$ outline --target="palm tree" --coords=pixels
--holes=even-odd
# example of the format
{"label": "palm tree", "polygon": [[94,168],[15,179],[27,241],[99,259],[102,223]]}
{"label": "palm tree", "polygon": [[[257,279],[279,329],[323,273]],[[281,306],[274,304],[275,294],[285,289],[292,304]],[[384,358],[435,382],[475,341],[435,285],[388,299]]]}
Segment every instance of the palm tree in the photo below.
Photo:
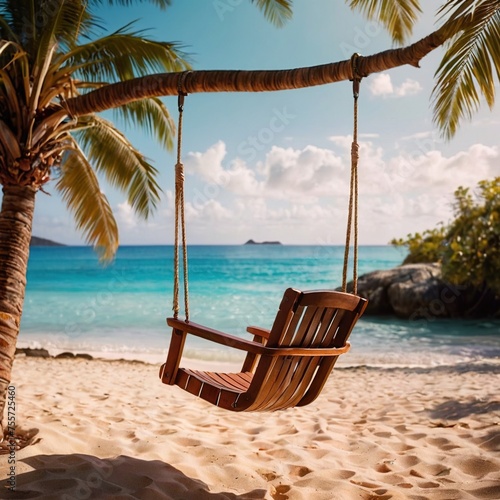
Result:
{"label": "palm tree", "polygon": [[[8,0],[0,2],[0,182],[4,188],[0,219],[0,416],[3,412],[4,394],[9,381],[21,316],[26,282],[26,272],[36,195],[51,179],[74,215],[77,224],[89,242],[99,249],[105,258],[111,257],[118,245],[117,226],[106,196],[100,191],[97,175],[102,174],[111,184],[126,192],[131,205],[137,213],[147,218],[159,199],[160,189],[155,179],[156,170],[146,159],[111,122],[95,114],[76,116],[68,114],[64,103],[69,99],[110,83],[158,71],[181,71],[189,68],[178,45],[150,40],[130,25],[101,38],[91,40],[99,22],[88,6],[100,2],[72,1]],[[169,147],[174,133],[174,125],[164,104],[156,96],[137,102],[130,102],[117,109],[123,118],[153,132],[159,141]],[[165,0],[156,0],[157,5],[164,8],[169,2]]]}
{"label": "palm tree", "polygon": [[[176,72],[188,70],[190,66],[179,44],[153,41],[130,25],[101,38],[95,36],[101,22],[93,11],[103,0],[0,0],[0,182],[4,188],[0,216],[0,271],[0,422],[4,412],[6,391],[9,384],[24,301],[26,274],[36,195],[51,180],[73,214],[78,228],[105,259],[111,259],[119,245],[117,225],[107,198],[100,190],[97,175],[102,175],[114,186],[126,193],[130,204],[137,214],[147,219],[159,200],[160,190],[156,180],[157,171],[150,163],[111,122],[93,112],[72,114],[66,103],[72,99],[113,83],[163,71]],[[144,99],[124,103],[116,109],[123,120],[140,126],[153,134],[160,143],[170,149],[175,128],[167,109],[157,96],[149,96]],[[256,0],[257,5],[269,20],[280,26],[291,15],[289,0]],[[148,0],[164,10],[171,0]],[[108,0],[108,4],[129,5],[131,0]]]}
{"label": "palm tree", "polygon": [[[121,110],[124,117],[152,130],[163,143],[170,144],[173,128],[169,115],[157,97],[182,92],[233,91],[270,91],[318,85],[361,77],[407,64],[418,66],[420,60],[433,50],[446,43],[447,49],[436,75],[435,99],[435,120],[446,137],[452,137],[462,119],[472,116],[483,95],[490,108],[494,104],[495,77],[500,78],[500,2],[496,0],[447,0],[440,10],[441,27],[413,44],[372,55],[315,67],[276,71],[190,71],[177,45],[147,41],[129,26],[107,37],[78,46],[83,36],[90,37],[97,21],[89,9],[103,0],[0,0],[0,62],[0,179],[4,192],[0,223],[0,416],[3,410],[23,305],[29,244],[36,193],[52,178],[90,243],[100,249],[104,257],[112,256],[118,244],[116,225],[106,198],[99,190],[94,170],[101,172],[116,186],[128,193],[130,203],[141,215],[148,216],[160,196],[154,169],[114,126],[95,114],[110,108]],[[406,43],[420,11],[419,0],[349,0],[348,5],[387,27],[397,45]],[[271,21],[281,25],[290,15],[292,0],[253,0]],[[108,0],[108,3],[128,4],[130,0]],[[151,0],[162,8],[169,0]],[[36,19],[45,19],[43,27],[37,26]]]}

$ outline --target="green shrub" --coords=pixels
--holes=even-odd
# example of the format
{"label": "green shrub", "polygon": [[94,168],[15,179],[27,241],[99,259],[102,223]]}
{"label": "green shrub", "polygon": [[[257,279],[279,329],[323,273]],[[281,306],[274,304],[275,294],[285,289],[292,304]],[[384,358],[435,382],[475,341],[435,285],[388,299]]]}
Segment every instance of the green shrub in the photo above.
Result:
{"label": "green shrub", "polygon": [[455,192],[454,219],[449,225],[426,231],[422,233],[409,234],[406,239],[395,239],[390,242],[394,245],[407,247],[409,252],[404,263],[430,262],[441,262],[443,278],[451,283],[470,286],[480,289],[490,289],[496,296],[500,295],[500,176],[490,181],[486,180],[479,182],[477,189],[472,193],[469,188],[459,187]]}

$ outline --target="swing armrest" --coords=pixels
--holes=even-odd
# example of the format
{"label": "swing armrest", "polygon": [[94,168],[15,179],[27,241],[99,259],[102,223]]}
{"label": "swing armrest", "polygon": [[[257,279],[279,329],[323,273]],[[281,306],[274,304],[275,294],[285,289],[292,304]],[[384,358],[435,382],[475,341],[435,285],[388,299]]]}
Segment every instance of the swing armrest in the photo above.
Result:
{"label": "swing armrest", "polygon": [[348,341],[343,347],[335,348],[289,347],[268,347],[258,342],[250,341],[209,328],[196,323],[188,322],[173,318],[167,318],[167,324],[173,328],[171,340],[166,362],[160,369],[160,378],[164,384],[174,385],[178,372],[186,338],[188,333],[219,344],[245,351],[249,353],[243,366],[246,371],[253,367],[256,356],[287,356],[291,357],[300,356],[304,357],[335,356],[345,353],[351,348]]}
{"label": "swing armrest", "polygon": [[[253,335],[253,341],[258,342],[263,345],[266,345],[269,339],[270,334],[270,330],[266,329],[256,326],[247,326],[247,332]],[[254,372],[259,356],[255,354],[251,353],[247,353],[241,371],[244,372]]]}
{"label": "swing armrest", "polygon": [[191,334],[204,339],[223,345],[248,352],[255,354],[269,354],[262,351],[267,349],[260,343],[247,340],[213,329],[206,327],[202,325],[173,318],[167,318],[167,324],[175,330],[179,330],[186,334]]}
{"label": "swing armrest", "polygon": [[246,330],[255,337],[259,337],[263,339],[268,339],[270,334],[270,330],[269,329],[265,329],[257,326],[248,326]]}
{"label": "swing armrest", "polygon": [[335,348],[292,347],[268,347],[256,342],[250,341],[192,322],[187,322],[173,318],[167,318],[167,324],[175,330],[185,334],[189,333],[194,335],[216,343],[251,353],[260,355],[275,356],[304,356],[308,357],[323,356],[336,356],[346,353],[350,348],[349,341],[343,347]]}
{"label": "swing armrest", "polygon": [[[166,362],[160,367],[160,378],[164,384],[174,385],[180,365],[186,338],[188,333],[219,344],[246,351],[248,352],[247,358],[256,359],[257,355],[262,354],[263,343],[253,342],[230,335],[224,333],[192,322],[188,322],[173,318],[167,318],[167,324],[173,328],[171,339]],[[261,336],[261,341],[265,340]],[[246,360],[244,366],[248,364]]]}

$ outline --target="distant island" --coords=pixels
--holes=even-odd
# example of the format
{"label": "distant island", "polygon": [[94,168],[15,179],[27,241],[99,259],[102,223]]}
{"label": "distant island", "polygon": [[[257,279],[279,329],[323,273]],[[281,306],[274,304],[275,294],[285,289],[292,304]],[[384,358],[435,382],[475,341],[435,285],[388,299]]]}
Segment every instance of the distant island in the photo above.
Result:
{"label": "distant island", "polygon": [[32,236],[31,239],[30,246],[66,246],[66,245],[46,239],[34,236]]}
{"label": "distant island", "polygon": [[257,242],[252,239],[250,239],[244,244],[247,245],[281,245],[282,243],[278,241],[269,241]]}

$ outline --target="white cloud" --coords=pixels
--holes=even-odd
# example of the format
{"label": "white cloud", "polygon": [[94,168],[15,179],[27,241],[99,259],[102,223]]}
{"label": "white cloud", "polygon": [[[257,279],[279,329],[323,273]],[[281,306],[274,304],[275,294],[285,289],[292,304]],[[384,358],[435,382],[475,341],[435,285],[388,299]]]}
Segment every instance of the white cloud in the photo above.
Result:
{"label": "white cloud", "polygon": [[230,162],[226,168],[224,161],[227,155],[226,146],[223,141],[219,141],[204,152],[189,152],[184,163],[187,172],[196,176],[200,179],[205,182],[203,198],[211,197],[223,190],[227,190],[235,194],[244,195],[255,195],[259,193],[261,187],[256,177],[256,172],[248,168],[244,161],[238,158]]}
{"label": "white cloud", "polygon": [[274,146],[266,156],[261,172],[265,177],[264,181],[266,193],[273,197],[307,201],[325,195],[339,192],[339,185],[338,180],[346,170],[345,162],[343,158],[337,155],[333,151],[312,146],[307,146],[301,150]]}
{"label": "white cloud", "polygon": [[346,150],[350,149],[353,138],[353,136],[351,135],[345,135],[340,136],[336,135],[337,136],[331,136],[327,138],[336,145]]}
{"label": "white cloud", "polygon": [[132,208],[128,202],[124,201],[123,203],[118,204],[118,208],[115,213],[116,220],[119,224],[127,227],[128,228],[135,228],[137,225],[137,219],[135,214]]}
{"label": "white cloud", "polygon": [[395,89],[395,94],[399,97],[403,97],[409,95],[414,95],[418,93],[423,89],[419,82],[410,79],[406,79],[400,86]]}
{"label": "white cloud", "polygon": [[391,163],[394,168],[396,183],[403,183],[408,188],[425,188],[430,191],[439,191],[443,189],[454,191],[459,185],[474,186],[480,180],[498,175],[500,171],[500,153],[498,147],[491,147],[479,144],[474,144],[467,150],[458,153],[449,157],[444,156],[440,151],[435,150],[420,154],[416,153],[409,155],[403,154],[392,159]]}
{"label": "white cloud", "polygon": [[410,95],[414,95],[418,93],[423,89],[419,82],[407,78],[400,86],[394,86],[392,82],[391,77],[388,73],[381,73],[372,77],[369,84],[369,89],[373,95],[378,96],[386,97],[390,96],[395,97],[404,97]]}
{"label": "white cloud", "polygon": [[223,141],[219,141],[201,154],[201,152],[189,152],[184,160],[185,170],[200,177],[204,181],[211,183],[219,184],[220,180],[224,173],[222,163],[226,155],[226,146]]}
{"label": "white cloud", "polygon": [[[155,216],[145,220],[136,214],[133,209],[127,201],[122,201],[114,210],[115,218],[118,225],[121,244],[130,244],[135,241],[141,244],[164,244],[168,239],[173,239],[174,231],[174,220],[173,203],[171,208],[162,206],[155,212]],[[167,191],[167,204],[171,193]]]}
{"label": "white cloud", "polygon": [[204,222],[216,223],[220,221],[229,220],[233,219],[232,212],[218,201],[213,199],[209,199],[200,204],[192,203],[187,203],[185,208],[186,218],[189,221],[195,222],[200,220]]}
{"label": "white cloud", "polygon": [[[332,136],[333,149],[308,146],[301,149],[272,147],[261,162],[251,166],[239,158],[228,160],[223,142],[217,143],[205,152],[190,154],[190,158],[200,160],[199,164],[192,163],[192,172],[199,171],[203,180],[219,180],[220,184],[209,184],[213,189],[207,189],[203,196],[193,192],[185,199],[188,224],[199,237],[222,243],[244,241],[251,237],[255,239],[277,239],[286,243],[343,244],[349,184],[351,136]],[[404,142],[405,147],[391,156],[373,140],[360,141],[359,177],[360,181],[360,233],[362,242],[387,243],[391,238],[433,227],[441,221],[446,222],[451,218],[453,193],[459,185],[474,187],[479,180],[500,175],[500,148],[476,144],[456,154],[447,156],[437,149],[432,149],[434,143],[430,134],[421,133]],[[203,158],[212,158],[212,174],[202,167]],[[127,206],[121,208],[123,215],[130,215]]]}
{"label": "white cloud", "polygon": [[393,94],[394,90],[391,79],[390,75],[387,73],[382,73],[377,75],[376,75],[371,79],[369,84],[369,88],[372,94],[376,96],[384,96]]}

